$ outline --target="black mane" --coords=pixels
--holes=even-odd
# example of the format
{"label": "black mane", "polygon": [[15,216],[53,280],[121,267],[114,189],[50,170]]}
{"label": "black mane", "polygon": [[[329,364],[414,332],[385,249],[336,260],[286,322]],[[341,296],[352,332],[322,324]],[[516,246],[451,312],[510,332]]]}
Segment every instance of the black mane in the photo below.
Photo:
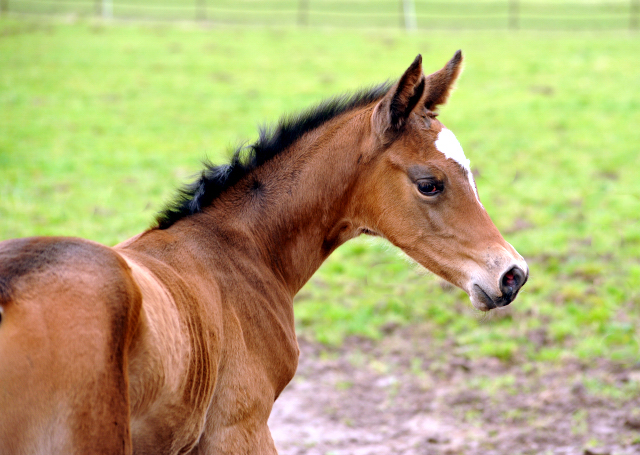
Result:
{"label": "black mane", "polygon": [[388,82],[378,86],[358,92],[352,95],[345,95],[324,101],[318,106],[295,116],[286,116],[281,119],[275,128],[260,128],[259,138],[253,145],[237,148],[229,164],[217,166],[208,161],[204,162],[205,168],[197,180],[179,190],[177,197],[156,216],[158,229],[166,229],[182,218],[198,213],[208,206],[223,192],[234,185],[249,173],[287,149],[305,134],[319,127],[328,121],[345,112],[365,106],[382,98],[392,85]]}

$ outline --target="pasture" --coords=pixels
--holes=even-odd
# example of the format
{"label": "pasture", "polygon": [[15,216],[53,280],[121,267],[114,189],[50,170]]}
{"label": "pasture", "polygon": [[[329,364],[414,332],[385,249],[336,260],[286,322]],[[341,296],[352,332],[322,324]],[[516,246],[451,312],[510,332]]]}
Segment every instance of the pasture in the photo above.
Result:
{"label": "pasture", "polygon": [[[466,362],[493,362],[526,370],[538,365],[561,366],[569,363],[589,368],[605,363],[628,372],[625,381],[615,374],[578,375],[587,395],[624,407],[640,395],[640,184],[640,89],[638,36],[624,32],[579,33],[499,32],[421,32],[272,29],[224,28],[154,24],[109,24],[87,21],[56,22],[4,18],[0,23],[0,240],[35,235],[65,235],[85,237],[111,246],[146,229],[177,188],[199,171],[202,157],[223,163],[236,145],[256,139],[258,125],[274,123],[283,113],[294,113],[330,96],[397,77],[419,52],[423,54],[425,73],[437,70],[460,48],[466,57],[465,70],[450,101],[441,111],[440,120],[455,132],[471,162],[482,201],[503,236],[527,259],[531,272],[529,281],[511,307],[484,316],[473,310],[466,295],[419,269],[382,241],[361,238],[346,244],[333,254],[297,297],[295,312],[299,337],[326,347],[325,356],[332,359],[345,346],[375,343],[408,331],[420,334],[420,342],[432,353],[428,365],[421,358],[410,359],[410,371],[420,376],[429,366],[453,358]],[[615,443],[627,447],[639,442],[636,430],[622,434]],[[480,390],[496,391],[480,378],[472,386]],[[588,440],[584,426],[579,415],[575,430]],[[516,389],[516,380],[501,383],[505,391]],[[479,416],[472,413],[461,417],[475,423]]]}

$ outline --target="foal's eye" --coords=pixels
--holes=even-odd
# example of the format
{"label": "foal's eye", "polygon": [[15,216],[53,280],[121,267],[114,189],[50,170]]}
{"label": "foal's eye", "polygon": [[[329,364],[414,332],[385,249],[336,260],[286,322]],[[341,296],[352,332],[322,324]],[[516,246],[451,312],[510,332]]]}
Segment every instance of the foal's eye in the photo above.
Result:
{"label": "foal's eye", "polygon": [[432,180],[418,180],[417,185],[418,191],[422,194],[426,196],[434,196],[442,192],[443,188],[442,183]]}

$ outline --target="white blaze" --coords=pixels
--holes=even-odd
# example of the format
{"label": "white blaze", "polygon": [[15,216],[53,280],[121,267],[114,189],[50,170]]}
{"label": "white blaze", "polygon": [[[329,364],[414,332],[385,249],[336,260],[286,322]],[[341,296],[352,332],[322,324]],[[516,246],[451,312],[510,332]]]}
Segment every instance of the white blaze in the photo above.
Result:
{"label": "white blaze", "polygon": [[474,179],[470,167],[470,160],[467,159],[459,142],[455,136],[450,130],[443,128],[438,135],[435,145],[436,149],[443,153],[446,158],[455,160],[464,169],[469,181],[469,183],[479,203],[479,199]]}

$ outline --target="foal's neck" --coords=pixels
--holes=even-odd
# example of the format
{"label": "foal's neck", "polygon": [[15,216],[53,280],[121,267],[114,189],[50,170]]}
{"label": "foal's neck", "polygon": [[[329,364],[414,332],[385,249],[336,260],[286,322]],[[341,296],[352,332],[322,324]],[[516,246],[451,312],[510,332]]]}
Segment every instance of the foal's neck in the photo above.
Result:
{"label": "foal's neck", "polygon": [[356,181],[363,154],[367,147],[366,140],[370,133],[370,108],[353,112],[347,112],[306,134],[288,149],[255,170],[223,195],[206,211],[210,222],[217,223],[224,218],[226,223],[242,227],[242,235],[248,235],[249,240],[258,251],[258,255],[283,283],[293,297],[329,255],[340,245],[359,233],[351,217],[351,190]]}

